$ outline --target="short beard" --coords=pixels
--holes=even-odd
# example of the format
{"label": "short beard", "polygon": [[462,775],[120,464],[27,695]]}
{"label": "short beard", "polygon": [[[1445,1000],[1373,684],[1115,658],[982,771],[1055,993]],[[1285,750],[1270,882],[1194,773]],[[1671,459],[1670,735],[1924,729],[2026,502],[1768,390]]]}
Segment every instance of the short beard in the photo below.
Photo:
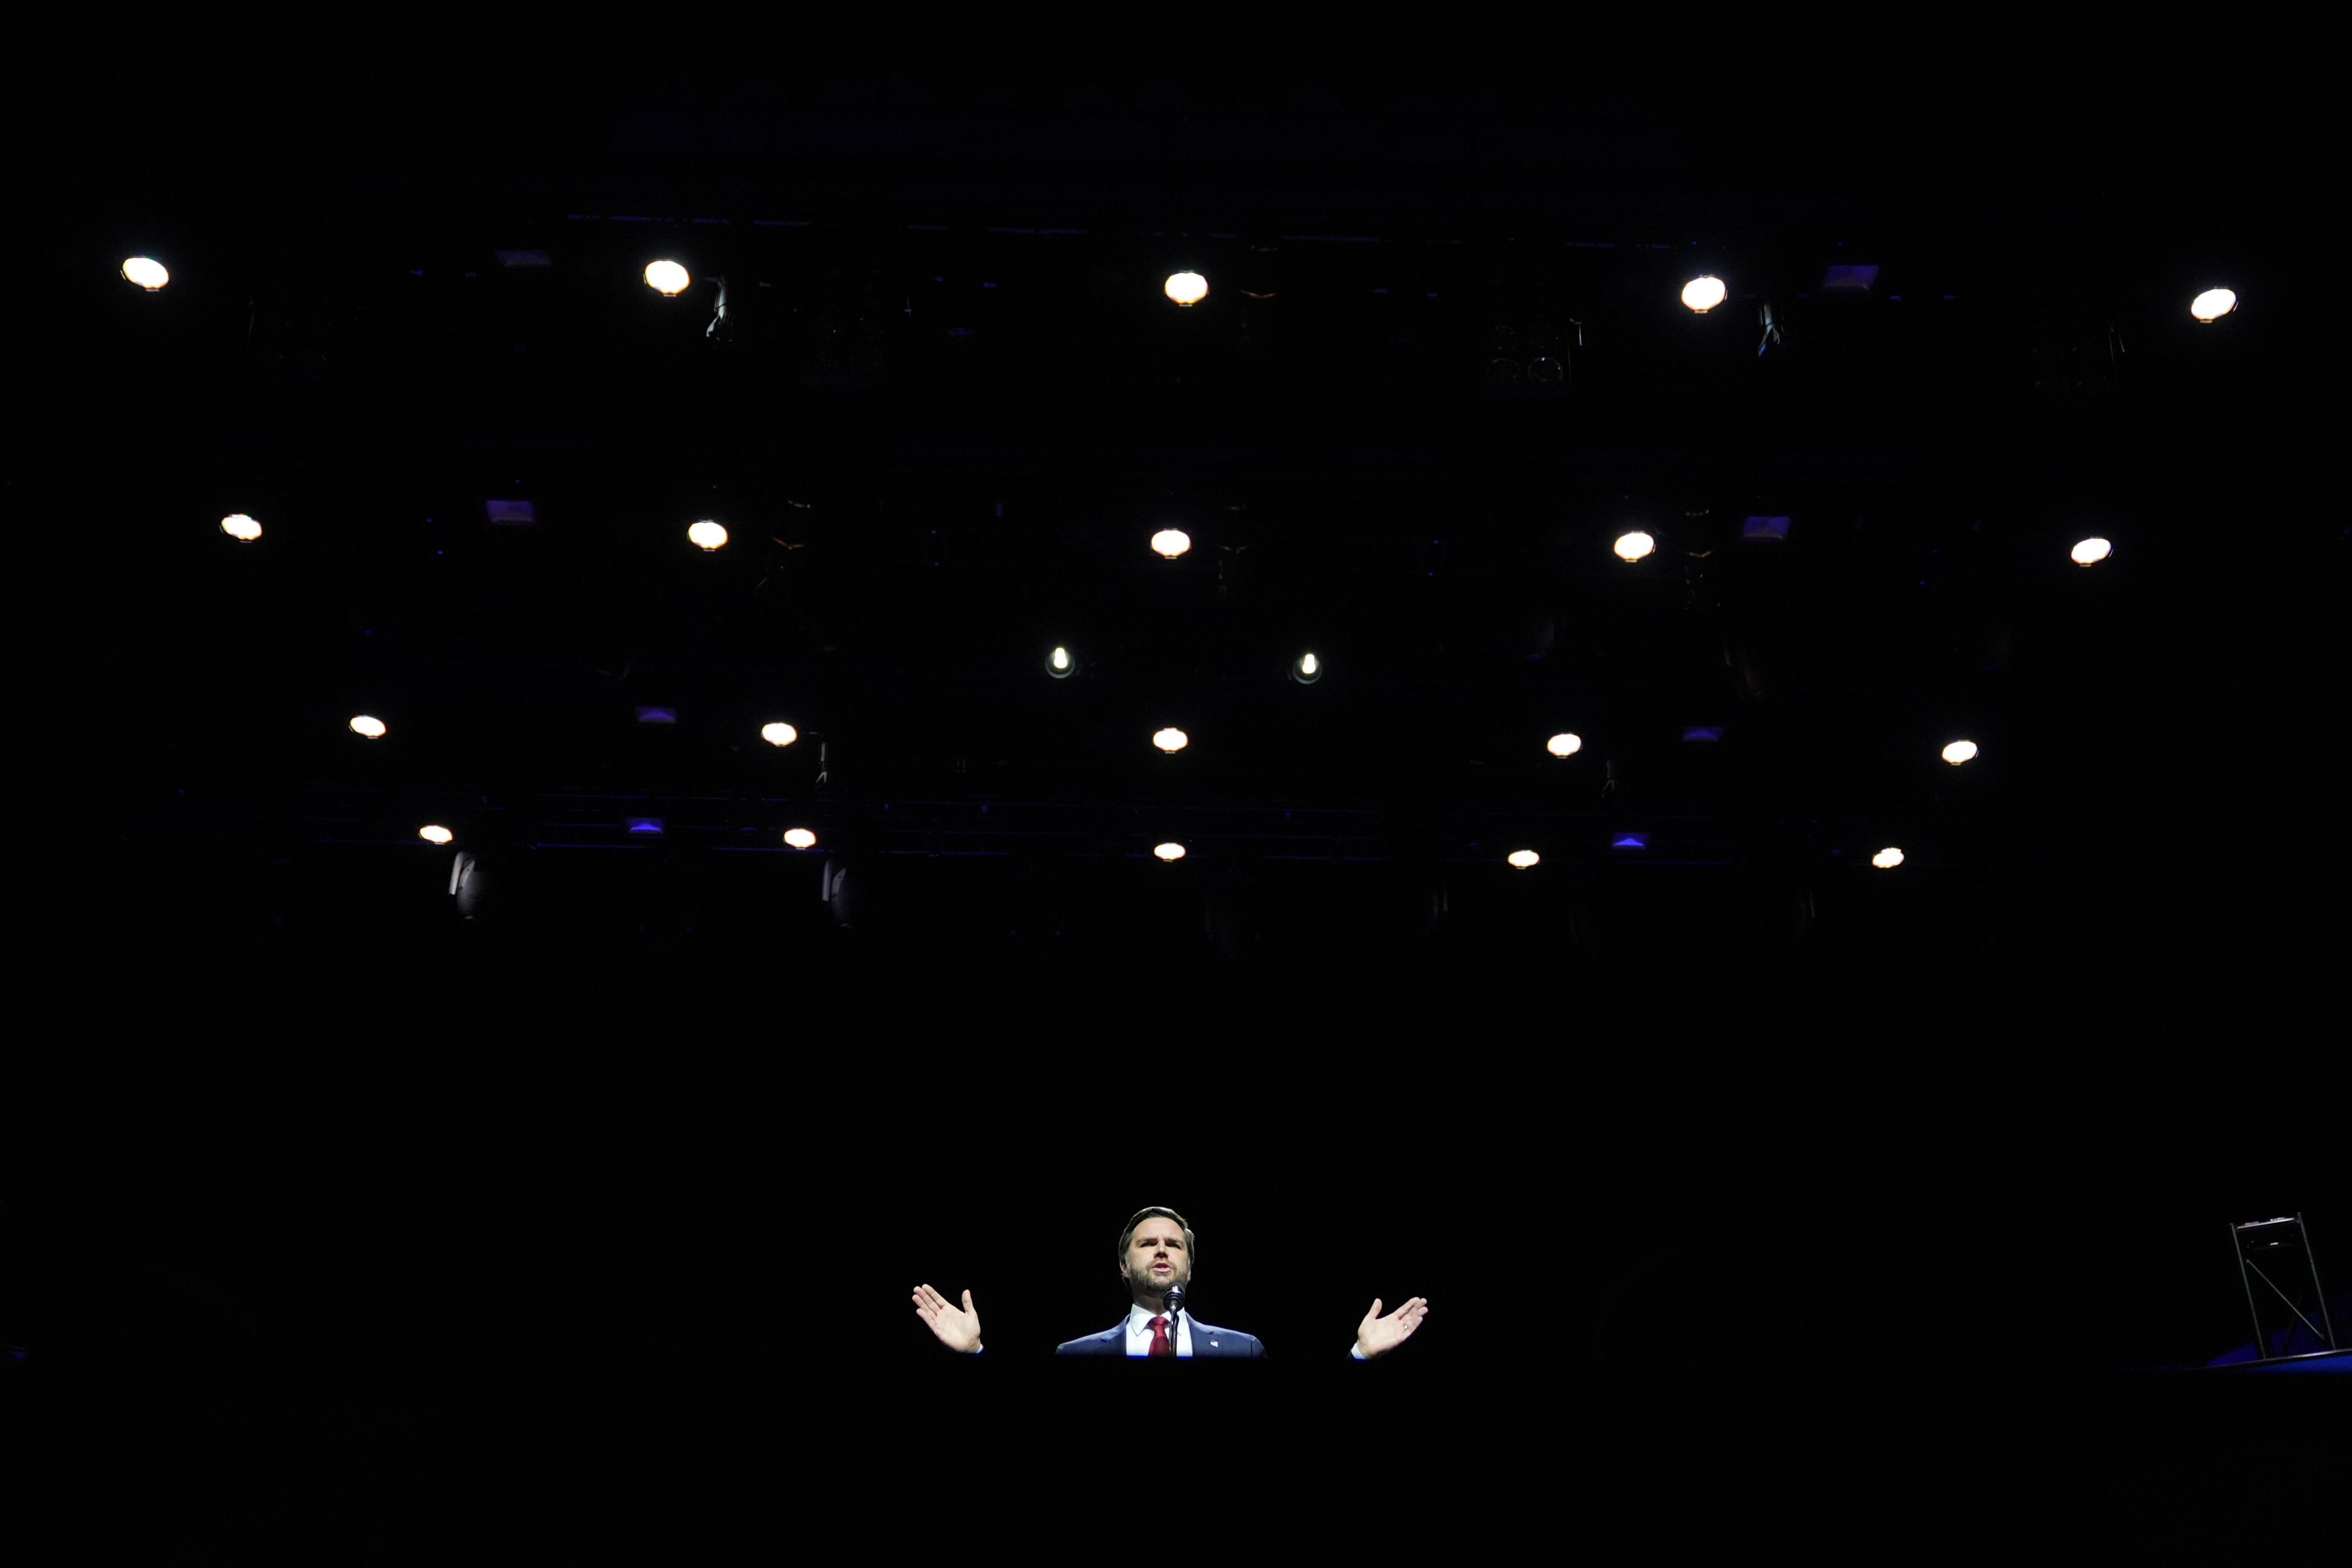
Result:
{"label": "short beard", "polygon": [[1164,1301],[1166,1290],[1189,1285],[1181,1271],[1171,1270],[1170,1283],[1164,1287],[1157,1283],[1148,1268],[1139,1274],[1129,1276],[1131,1293],[1136,1296],[1157,1295]]}

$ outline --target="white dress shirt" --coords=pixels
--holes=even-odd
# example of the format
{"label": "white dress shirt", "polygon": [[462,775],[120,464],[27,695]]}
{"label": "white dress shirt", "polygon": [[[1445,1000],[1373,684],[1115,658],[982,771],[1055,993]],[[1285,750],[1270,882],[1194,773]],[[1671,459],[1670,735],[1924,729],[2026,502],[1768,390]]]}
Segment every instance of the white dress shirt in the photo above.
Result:
{"label": "white dress shirt", "polygon": [[[1131,1305],[1127,1329],[1127,1354],[1130,1356],[1148,1356],[1152,1338],[1151,1321],[1156,1315],[1139,1304]],[[1177,1356],[1190,1357],[1193,1354],[1189,1314],[1180,1309],[1170,1330]]]}

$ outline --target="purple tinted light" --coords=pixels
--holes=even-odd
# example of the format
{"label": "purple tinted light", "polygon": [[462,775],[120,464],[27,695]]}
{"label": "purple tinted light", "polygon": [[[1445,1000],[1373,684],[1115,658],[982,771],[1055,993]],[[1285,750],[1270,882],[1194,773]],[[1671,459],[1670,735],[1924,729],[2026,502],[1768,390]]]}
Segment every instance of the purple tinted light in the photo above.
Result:
{"label": "purple tinted light", "polygon": [[534,503],[528,500],[507,500],[487,499],[485,504],[488,521],[494,524],[524,525],[536,523]]}
{"label": "purple tinted light", "polygon": [[635,709],[638,721],[642,723],[665,724],[676,724],[677,718],[674,708],[652,706],[640,706]]}
{"label": "purple tinted light", "polygon": [[1826,268],[1822,286],[1824,292],[1863,293],[1874,287],[1880,269],[1877,265],[1857,264],[1834,264]]}
{"label": "purple tinted light", "polygon": [[1721,726],[1688,726],[1683,731],[1684,742],[1719,742],[1722,736]]}
{"label": "purple tinted light", "polygon": [[630,817],[625,819],[627,831],[634,835],[639,834],[656,836],[661,835],[663,831],[662,819],[646,817]]}
{"label": "purple tinted light", "polygon": [[1743,521],[1742,539],[1786,541],[1791,520],[1786,516],[1749,516]]}
{"label": "purple tinted light", "polygon": [[1613,836],[1611,847],[1618,849],[1642,849],[1647,847],[1646,835],[1639,833],[1622,832]]}

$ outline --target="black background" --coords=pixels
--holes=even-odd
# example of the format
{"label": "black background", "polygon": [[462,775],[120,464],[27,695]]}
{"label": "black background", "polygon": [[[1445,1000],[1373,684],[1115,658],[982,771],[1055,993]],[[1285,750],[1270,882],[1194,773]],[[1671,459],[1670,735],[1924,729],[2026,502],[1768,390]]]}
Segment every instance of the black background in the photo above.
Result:
{"label": "black background", "polygon": [[[2344,531],[2323,478],[2324,287],[2300,276],[2307,154],[2294,93],[2249,79],[2168,84],[2105,58],[1922,82],[1891,67],[1800,91],[1784,47],[1759,45],[1658,81],[1437,62],[1307,75],[1277,59],[1138,75],[1084,61],[980,72],[652,64],[611,94],[497,47],[273,80],[264,112],[231,113],[160,58],[58,92],[33,163],[53,201],[34,248],[53,285],[161,209],[196,237],[369,209],[421,249],[482,243],[469,213],[558,210],[530,188],[630,199],[775,177],[868,216],[929,201],[1142,224],[1245,187],[1254,211],[1429,223],[1465,207],[1507,225],[1546,195],[1606,227],[1777,235],[1800,250],[1835,227],[1943,235],[1979,269],[2023,253],[2066,278],[2144,239],[2168,267],[2221,249],[2266,287],[2223,399],[2159,359],[2146,417],[2064,479],[2166,526],[2074,631],[2011,580],[1978,590],[2052,651],[1996,710],[2052,747],[1917,868],[1943,900],[1848,890],[1829,956],[1725,955],[1655,905],[1635,950],[1526,968],[1539,942],[1155,975],[1111,943],[1000,968],[931,933],[782,962],[750,914],[698,948],[635,942],[614,883],[567,934],[487,946],[404,922],[436,900],[402,863],[268,826],[207,847],[157,826],[181,781],[316,783],[286,711],[341,712],[322,648],[352,616],[295,581],[236,580],[146,519],[263,470],[290,497],[353,496],[417,441],[394,384],[358,393],[365,439],[300,423],[299,388],[207,402],[200,342],[142,366],[111,325],[83,353],[68,310],[28,333],[59,402],[7,464],[32,573],[24,1005],[9,1082],[0,1339],[27,1348],[28,1430],[88,1547],[395,1561],[464,1541],[577,1556],[617,1538],[796,1540],[816,1521],[942,1551],[1004,1517],[1153,1536],[1155,1486],[1183,1498],[1193,1541],[1324,1541],[1343,1526],[1493,1550],[1532,1523],[1617,1552],[1790,1532],[1829,1553],[2016,1557],[2164,1534],[2216,1477],[2309,1483],[2294,1411],[2231,1412],[2291,1439],[2158,1444],[2177,1486],[2151,1487],[2147,1433],[2197,1430],[2180,1405],[2130,1405],[2119,1369],[2199,1364],[2246,1338],[2226,1223],[2305,1210],[2328,1279],[2343,1270],[2340,1140],[2331,1091],[2342,837],[2332,826]],[[1198,1310],[1266,1341],[1267,1364],[1119,1383],[1049,1352],[1118,1320],[1117,1224],[1141,1204],[1176,1206],[1199,1232]],[[1960,519],[2036,462],[1859,403],[1822,488],[1878,482]],[[945,397],[908,461],[961,505],[1013,473],[1144,479],[1153,439],[1055,463],[1028,423]],[[990,1352],[952,1361],[906,1304],[916,1282],[975,1295]],[[1130,431],[1166,415],[1234,466],[1265,452],[1150,386],[1099,416]],[[1417,1294],[1433,1303],[1422,1334],[1375,1366],[1346,1360],[1357,1320]],[[1344,374],[1285,462],[1349,479]],[[142,448],[106,395],[135,371],[191,418]],[[616,485],[700,438],[685,415],[577,482]],[[420,458],[415,484],[467,496],[494,455]],[[1595,410],[1586,464],[1622,463],[1634,415]],[[203,718],[200,693],[235,670],[257,676],[239,717]],[[1674,402],[1673,366],[1622,371],[1630,408]],[[136,690],[162,694],[162,749],[117,717]],[[1862,629],[1805,647],[1848,670],[1879,646]],[[577,868],[542,875],[546,910],[599,885]],[[1850,813],[1874,809],[1853,772],[1811,774]],[[287,942],[245,940],[271,910],[307,911]],[[264,859],[304,881],[287,896],[251,892]],[[673,565],[681,621],[715,590]],[[2004,831],[2035,853],[1967,865]],[[1970,403],[1917,370],[1922,407]]]}

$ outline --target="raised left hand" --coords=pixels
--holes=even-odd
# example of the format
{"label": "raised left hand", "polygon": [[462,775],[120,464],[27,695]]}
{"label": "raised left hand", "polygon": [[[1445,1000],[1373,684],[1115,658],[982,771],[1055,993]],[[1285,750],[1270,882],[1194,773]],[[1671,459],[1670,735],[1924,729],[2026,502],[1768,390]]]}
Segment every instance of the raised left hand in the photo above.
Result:
{"label": "raised left hand", "polygon": [[1386,1317],[1381,1315],[1382,1301],[1376,1298],[1370,1310],[1359,1327],[1357,1344],[1367,1357],[1378,1356],[1396,1348],[1415,1331],[1428,1312],[1427,1299],[1416,1297],[1409,1300]]}

